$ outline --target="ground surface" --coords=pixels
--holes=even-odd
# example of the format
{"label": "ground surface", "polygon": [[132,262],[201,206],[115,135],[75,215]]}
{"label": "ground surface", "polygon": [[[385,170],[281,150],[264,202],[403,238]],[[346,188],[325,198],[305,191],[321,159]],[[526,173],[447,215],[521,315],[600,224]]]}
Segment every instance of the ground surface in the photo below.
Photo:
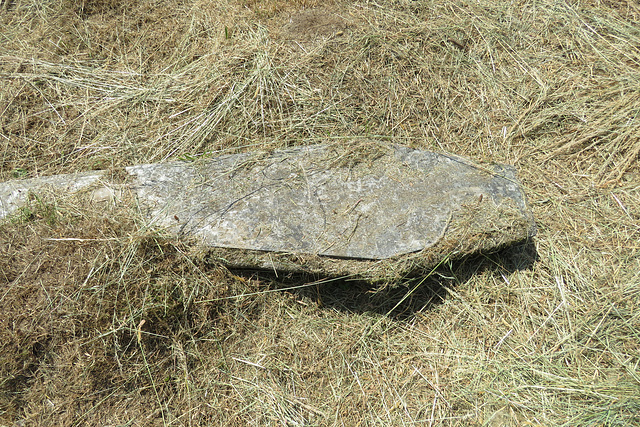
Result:
{"label": "ground surface", "polygon": [[134,211],[118,205],[98,206],[77,198],[34,196],[29,207],[0,227],[0,425],[631,425],[640,423],[640,170],[638,166],[640,93],[640,8],[636,1],[408,1],[155,0],[136,2],[113,0],[5,0],[0,2],[0,180],[97,169],[117,170],[125,165],[324,142],[378,139],[517,166],[540,230],[533,244],[444,266],[428,277],[409,280],[397,289],[377,289],[346,281],[313,283],[322,278],[269,276],[224,270],[202,250],[146,228]]}

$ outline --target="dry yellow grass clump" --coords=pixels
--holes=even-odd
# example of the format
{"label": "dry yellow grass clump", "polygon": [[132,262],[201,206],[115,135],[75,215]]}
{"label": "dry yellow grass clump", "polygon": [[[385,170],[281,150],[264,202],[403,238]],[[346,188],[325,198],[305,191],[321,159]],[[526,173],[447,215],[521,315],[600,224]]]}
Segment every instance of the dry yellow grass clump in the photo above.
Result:
{"label": "dry yellow grass clump", "polygon": [[517,166],[538,224],[538,236],[528,245],[441,266],[426,277],[413,278],[394,289],[371,288],[362,283],[225,270],[186,242],[176,242],[147,227],[133,211],[122,206],[91,206],[80,198],[33,197],[29,207],[0,225],[0,425],[523,425],[640,425],[640,33],[640,6],[634,1],[575,1],[497,2],[486,0],[409,1],[157,0],[142,2],[115,0],[0,0],[0,181],[92,169],[113,169],[132,164],[358,138],[379,139]]}

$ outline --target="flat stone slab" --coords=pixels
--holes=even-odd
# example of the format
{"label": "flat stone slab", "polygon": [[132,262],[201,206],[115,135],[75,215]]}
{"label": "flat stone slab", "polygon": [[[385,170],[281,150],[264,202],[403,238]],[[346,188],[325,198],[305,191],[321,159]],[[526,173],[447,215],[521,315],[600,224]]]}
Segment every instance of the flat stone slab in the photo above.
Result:
{"label": "flat stone slab", "polygon": [[308,272],[336,276],[345,275],[376,281],[393,280],[431,268],[447,257],[457,257],[480,251],[494,250],[533,237],[535,225],[513,167],[502,165],[477,165],[466,159],[402,146],[370,142],[358,144],[315,145],[264,153],[244,153],[186,162],[127,166],[124,184],[109,183],[101,171],[0,183],[0,219],[26,203],[28,193],[46,187],[54,187],[68,193],[90,188],[95,201],[108,200],[129,191],[150,225],[179,236],[192,237],[211,249],[210,257],[231,267]]}

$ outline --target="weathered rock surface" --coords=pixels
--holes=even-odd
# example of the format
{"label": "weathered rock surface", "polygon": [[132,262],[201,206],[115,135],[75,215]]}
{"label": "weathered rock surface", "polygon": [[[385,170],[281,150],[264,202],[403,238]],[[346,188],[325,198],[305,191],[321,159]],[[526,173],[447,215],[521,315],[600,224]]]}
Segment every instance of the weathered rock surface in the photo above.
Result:
{"label": "weathered rock surface", "polygon": [[68,193],[90,187],[95,200],[106,200],[124,191],[131,192],[150,225],[178,235],[192,237],[209,248],[212,259],[232,267],[307,272],[336,276],[354,276],[373,281],[390,281],[431,268],[447,257],[459,257],[478,251],[494,250],[529,238],[535,234],[535,226],[513,168],[505,165],[476,165],[465,159],[396,145],[370,143],[358,145],[317,145],[265,153],[246,153],[188,162],[141,165],[126,168],[125,184],[108,183],[101,171],[0,183],[0,219],[26,202],[28,192],[54,186]]}
{"label": "weathered rock surface", "polygon": [[60,175],[4,182],[0,182],[0,219],[4,218],[26,204],[28,200],[29,193],[32,192],[36,194],[42,191],[51,189],[62,192],[69,193],[74,193],[92,185],[100,180],[104,173],[101,171],[92,171],[70,174]]}

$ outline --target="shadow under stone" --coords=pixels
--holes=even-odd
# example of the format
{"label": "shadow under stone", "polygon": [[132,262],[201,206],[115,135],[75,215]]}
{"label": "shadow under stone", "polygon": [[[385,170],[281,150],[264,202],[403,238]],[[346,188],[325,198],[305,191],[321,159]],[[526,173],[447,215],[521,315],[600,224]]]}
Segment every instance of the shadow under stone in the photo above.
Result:
{"label": "shadow under stone", "polygon": [[407,319],[419,312],[424,312],[444,302],[448,294],[448,289],[453,289],[470,280],[474,275],[487,272],[494,274],[510,274],[516,271],[529,269],[539,258],[533,241],[530,240],[492,253],[469,256],[459,260],[444,262],[430,274],[408,278],[399,285],[386,287],[359,280],[315,277],[307,274],[290,274],[276,277],[273,272],[249,270],[235,271],[237,274],[255,277],[268,284],[269,289],[292,293],[303,299],[313,300],[322,308],[352,313],[372,313],[387,316],[397,320]]}

